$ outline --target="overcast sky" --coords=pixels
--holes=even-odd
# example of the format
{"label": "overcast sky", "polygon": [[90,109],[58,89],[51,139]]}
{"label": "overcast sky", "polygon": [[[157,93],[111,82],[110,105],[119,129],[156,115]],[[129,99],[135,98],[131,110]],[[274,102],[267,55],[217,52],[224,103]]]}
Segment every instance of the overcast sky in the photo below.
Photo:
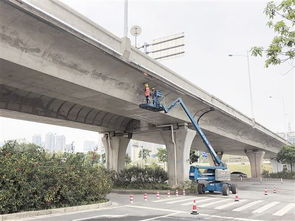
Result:
{"label": "overcast sky", "polygon": [[[183,32],[185,33],[185,56],[163,61],[164,64],[209,93],[221,99],[246,115],[250,116],[249,90],[246,57],[242,56],[229,57],[227,54],[246,55],[247,50],[254,46],[267,46],[275,34],[266,26],[267,20],[263,12],[267,2],[262,0],[258,1],[227,1],[223,0],[207,1],[129,1],[129,28],[133,25],[140,25],[143,30],[138,39],[139,43],[150,42],[154,39],[168,35]],[[294,70],[286,74],[295,64],[290,62],[279,66],[266,69],[262,58],[250,57],[250,68],[252,80],[254,103],[254,116],[257,122],[276,132],[286,131],[290,129],[294,131],[294,115],[295,109],[294,105],[295,95],[294,87],[295,83]],[[124,1],[96,0],[62,0],[62,1],[121,38],[123,34],[123,21]],[[0,118],[0,141],[14,138],[25,137],[30,140],[32,135],[38,133],[44,134],[48,131],[65,134],[68,141],[74,140],[77,144],[81,144],[84,139],[96,139],[98,134],[91,132],[83,132],[79,130],[23,121],[18,121],[4,118]]]}

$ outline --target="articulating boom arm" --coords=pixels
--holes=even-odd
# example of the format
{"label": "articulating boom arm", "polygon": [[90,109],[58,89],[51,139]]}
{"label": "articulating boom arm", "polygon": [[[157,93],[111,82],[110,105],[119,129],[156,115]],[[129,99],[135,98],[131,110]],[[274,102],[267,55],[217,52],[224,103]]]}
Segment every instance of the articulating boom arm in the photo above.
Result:
{"label": "articulating boom arm", "polygon": [[198,124],[191,113],[183,102],[181,98],[179,98],[175,100],[170,106],[166,107],[163,106],[163,109],[165,113],[167,113],[173,108],[177,105],[179,104],[182,108],[190,120],[194,127],[196,131],[197,131],[206,147],[207,147],[212,157],[215,164],[215,166],[225,166],[218,156],[213,148],[207,138]]}

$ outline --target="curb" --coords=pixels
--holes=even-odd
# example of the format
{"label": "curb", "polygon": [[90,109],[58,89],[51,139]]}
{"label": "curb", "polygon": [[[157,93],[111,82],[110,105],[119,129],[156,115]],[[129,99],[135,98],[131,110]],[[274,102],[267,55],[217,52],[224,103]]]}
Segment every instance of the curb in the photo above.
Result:
{"label": "curb", "polygon": [[[158,192],[162,195],[167,193],[168,190],[150,190],[128,189],[114,189],[110,192],[112,193],[129,194],[145,194],[143,193],[152,194],[156,194]],[[175,192],[175,190],[170,190],[172,196]],[[183,194],[182,193],[182,189],[179,189],[179,195]],[[190,193],[187,189],[186,191],[186,195],[189,195]]]}
{"label": "curb", "polygon": [[14,213],[12,214],[0,215],[0,221],[15,220],[27,218],[30,218],[38,216],[45,215],[59,214],[71,212],[81,211],[94,209],[111,206],[112,204],[112,202],[110,200],[109,202],[94,204],[78,206],[68,207],[52,209],[43,210],[31,211]]}

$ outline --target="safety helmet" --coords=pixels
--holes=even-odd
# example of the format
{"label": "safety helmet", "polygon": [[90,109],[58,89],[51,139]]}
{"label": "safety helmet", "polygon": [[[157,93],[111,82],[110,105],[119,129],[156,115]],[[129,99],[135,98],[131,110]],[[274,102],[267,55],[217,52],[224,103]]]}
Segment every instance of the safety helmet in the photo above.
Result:
{"label": "safety helmet", "polygon": [[144,85],[146,88],[149,87],[148,83],[145,83]]}

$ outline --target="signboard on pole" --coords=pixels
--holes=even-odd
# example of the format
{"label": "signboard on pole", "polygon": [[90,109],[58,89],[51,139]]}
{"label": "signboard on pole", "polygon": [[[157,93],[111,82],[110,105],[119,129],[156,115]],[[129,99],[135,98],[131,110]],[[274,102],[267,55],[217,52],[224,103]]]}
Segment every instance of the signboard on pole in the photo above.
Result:
{"label": "signboard on pole", "polygon": [[178,33],[180,34],[176,34],[161,38],[154,40],[150,46],[152,46],[152,50],[148,53],[151,57],[157,60],[162,59],[169,58],[177,56],[184,54],[184,33]]}

